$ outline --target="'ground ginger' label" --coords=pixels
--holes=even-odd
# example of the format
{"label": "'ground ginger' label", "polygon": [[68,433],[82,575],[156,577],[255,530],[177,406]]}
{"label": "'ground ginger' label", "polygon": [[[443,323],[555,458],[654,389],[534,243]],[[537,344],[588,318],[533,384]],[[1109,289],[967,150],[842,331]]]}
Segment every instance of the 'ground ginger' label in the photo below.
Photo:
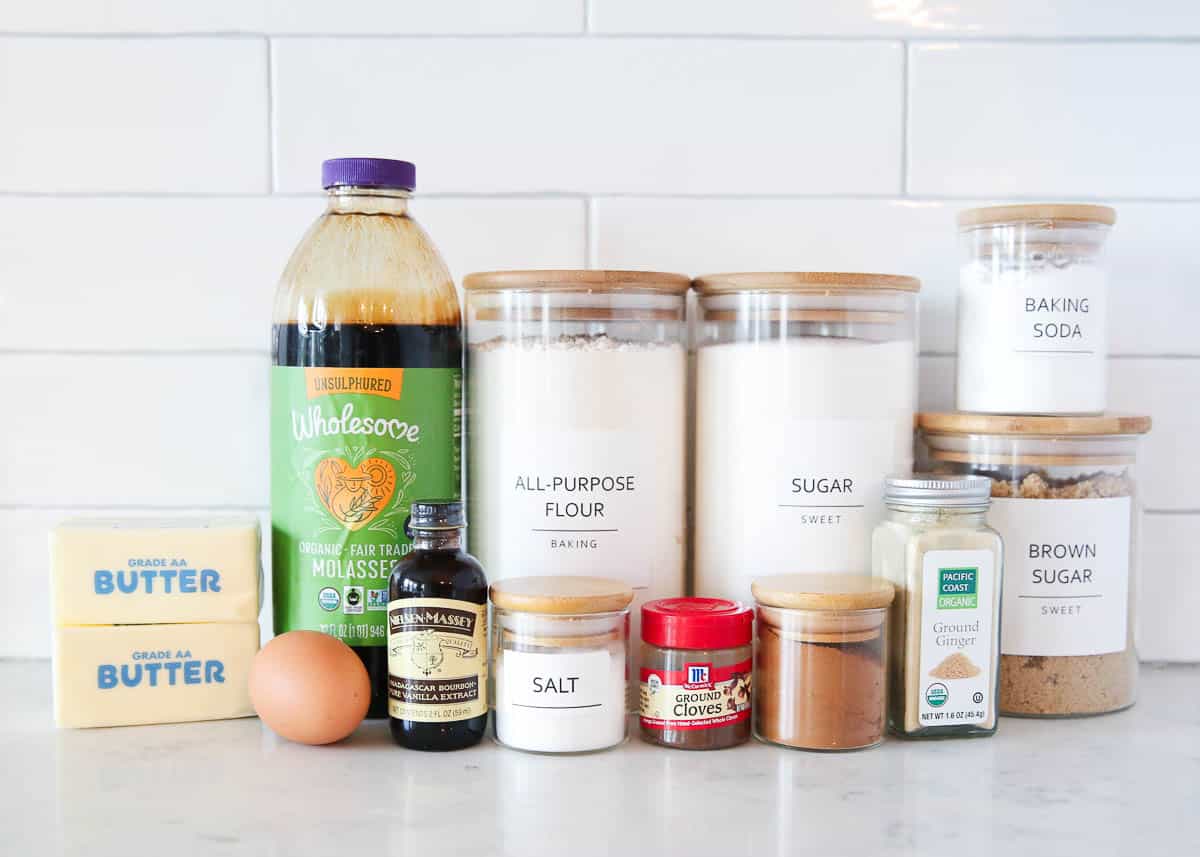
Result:
{"label": "'ground ginger' label", "polygon": [[422,722],[447,722],[468,719],[486,713],[487,656],[487,605],[450,599],[428,598],[411,598],[390,601],[387,611],[388,645],[388,710],[391,718]]}
{"label": "'ground ginger' label", "polygon": [[412,547],[404,527],[413,499],[458,496],[461,470],[460,447],[461,370],[454,368],[359,368],[274,366],[271,378],[272,523],[275,633],[299,629],[326,632],[352,646],[384,646],[386,641],[387,586],[391,568]]}

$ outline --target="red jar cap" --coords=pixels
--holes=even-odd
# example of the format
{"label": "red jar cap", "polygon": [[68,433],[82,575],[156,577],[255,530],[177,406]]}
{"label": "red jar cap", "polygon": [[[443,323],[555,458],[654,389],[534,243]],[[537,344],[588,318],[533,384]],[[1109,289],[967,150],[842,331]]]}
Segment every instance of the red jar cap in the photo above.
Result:
{"label": "red jar cap", "polygon": [[753,611],[751,607],[732,600],[703,597],[661,599],[649,602],[642,606],[642,640],[649,644],[666,648],[695,649],[724,649],[749,645],[752,637]]}

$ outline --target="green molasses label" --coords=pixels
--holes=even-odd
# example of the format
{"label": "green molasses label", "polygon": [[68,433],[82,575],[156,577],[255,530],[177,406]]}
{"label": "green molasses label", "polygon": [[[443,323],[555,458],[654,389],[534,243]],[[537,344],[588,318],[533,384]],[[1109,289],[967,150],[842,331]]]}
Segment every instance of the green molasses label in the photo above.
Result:
{"label": "green molasses label", "polygon": [[297,629],[316,630],[336,636],[351,646],[385,646],[387,634],[388,581],[392,565],[412,548],[403,528],[413,499],[460,496],[461,370],[456,368],[392,369],[276,366],[272,368],[271,435],[274,624],[276,634]]}

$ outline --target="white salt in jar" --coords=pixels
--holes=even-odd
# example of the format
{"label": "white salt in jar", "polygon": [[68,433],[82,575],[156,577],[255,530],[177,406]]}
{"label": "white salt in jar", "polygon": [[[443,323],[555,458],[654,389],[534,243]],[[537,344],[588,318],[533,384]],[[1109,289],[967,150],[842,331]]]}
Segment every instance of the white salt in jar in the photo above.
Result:
{"label": "white salt in jar", "polygon": [[595,577],[525,577],[496,582],[491,587],[494,621],[492,664],[495,738],[502,744],[521,750],[546,753],[576,753],[607,749],[623,742],[627,733],[626,703],[628,664],[629,607],[634,591],[622,581]]}
{"label": "white salt in jar", "polygon": [[913,417],[916,396],[917,280],[901,276],[835,273],[748,273],[712,275],[698,279],[700,319],[697,331],[697,371],[694,552],[695,590],[698,594],[749,601],[751,577],[797,572],[863,572],[869,568],[871,532],[883,515],[882,490],[886,474],[911,470]]}
{"label": "white salt in jar", "polygon": [[472,516],[470,547],[494,581],[525,575],[603,575],[619,577],[635,590],[637,608],[646,600],[683,595],[685,552],[686,327],[685,296],[690,280],[675,274],[591,270],[480,272],[466,276],[468,501]]}
{"label": "white salt in jar", "polygon": [[1107,275],[1101,251],[1116,214],[1112,208],[1095,205],[1038,204],[1001,206],[966,210],[958,218],[965,259],[960,272],[958,315],[957,408],[962,411],[1019,414],[1079,414],[1103,412],[1107,403]]}

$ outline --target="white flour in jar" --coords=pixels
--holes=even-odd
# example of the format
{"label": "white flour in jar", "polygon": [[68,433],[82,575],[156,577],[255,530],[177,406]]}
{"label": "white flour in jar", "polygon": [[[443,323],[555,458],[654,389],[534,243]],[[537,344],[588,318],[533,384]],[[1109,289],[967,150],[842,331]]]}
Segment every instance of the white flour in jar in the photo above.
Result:
{"label": "white flour in jar", "polygon": [[685,550],[685,443],[686,353],[681,345],[624,341],[604,335],[561,336],[557,339],[491,340],[468,348],[469,546],[492,580],[528,575],[596,575],[621,579],[635,588],[632,639],[637,639],[641,604],[650,599],[683,595]]}
{"label": "white flour in jar", "polygon": [[958,316],[957,402],[958,410],[993,413],[1040,414],[1092,413],[1105,410],[1107,395],[1107,311],[1106,274],[1100,265],[1078,262],[1060,267],[1048,262],[1039,267],[994,269],[989,259],[965,264],[960,273]]}
{"label": "white flour in jar", "polygon": [[871,534],[883,514],[882,493],[886,475],[911,471],[916,352],[911,341],[875,342],[850,338],[810,337],[785,340],[708,345],[698,349],[694,553],[696,594],[749,601],[752,578],[790,572],[868,572]]}

